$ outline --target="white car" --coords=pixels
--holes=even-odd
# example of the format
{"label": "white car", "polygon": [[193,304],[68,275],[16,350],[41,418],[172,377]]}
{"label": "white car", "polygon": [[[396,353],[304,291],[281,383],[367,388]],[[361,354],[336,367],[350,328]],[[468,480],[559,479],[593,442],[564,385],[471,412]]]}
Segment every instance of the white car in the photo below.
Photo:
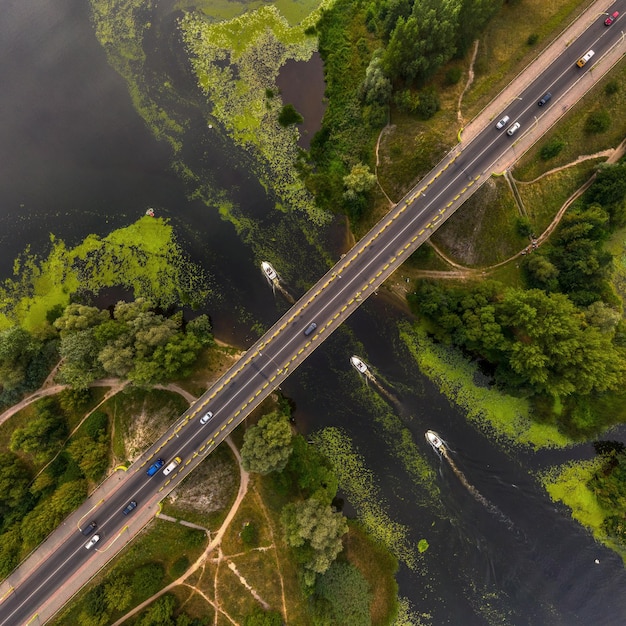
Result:
{"label": "white car", "polygon": [[510,117],[505,115],[496,125],[496,129],[499,130],[500,130],[506,125],[510,118],[508,118]]}
{"label": "white car", "polygon": [[209,411],[200,419],[200,421],[201,425],[205,425],[213,416],[213,412]]}
{"label": "white car", "polygon": [[168,476],[182,461],[181,457],[175,457],[175,459],[171,461],[168,465],[163,471],[163,475]]}
{"label": "white car", "polygon": [[89,550],[90,549],[99,541],[100,537],[97,533],[85,544],[85,548]]}
{"label": "white car", "polygon": [[521,125],[519,122],[515,122],[507,131],[507,135],[511,136],[515,134],[519,129]]}

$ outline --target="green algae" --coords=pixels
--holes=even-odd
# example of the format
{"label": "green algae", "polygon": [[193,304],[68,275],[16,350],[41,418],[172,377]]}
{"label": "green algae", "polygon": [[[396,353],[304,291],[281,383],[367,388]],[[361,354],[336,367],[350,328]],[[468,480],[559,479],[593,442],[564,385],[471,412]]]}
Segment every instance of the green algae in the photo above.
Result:
{"label": "green algae", "polygon": [[310,13],[295,26],[291,26],[276,6],[266,5],[224,22],[213,23],[198,13],[187,13],[180,21],[180,27],[199,85],[212,105],[212,114],[236,144],[251,154],[255,164],[255,173],[263,186],[276,194],[276,208],[284,211],[301,210],[315,224],[327,223],[331,217],[316,206],[294,167],[298,157],[298,131],[295,126],[283,127],[278,123],[278,115],[284,104],[279,96],[267,98],[268,91],[279,94],[276,80],[281,66],[289,60],[307,61],[316,49],[317,40],[304,32],[317,21],[321,8],[330,2],[320,2],[317,10]]}
{"label": "green algae", "polygon": [[380,504],[385,501],[376,485],[373,472],[367,468],[361,455],[354,450],[350,438],[338,428],[328,427],[317,433],[313,437],[320,450],[331,462],[339,480],[340,485],[358,511],[358,516],[370,535],[387,547],[387,549],[414,571],[418,567],[419,557],[415,548],[409,540],[407,527],[391,519]]}
{"label": "green algae", "polygon": [[189,303],[200,304],[209,296],[208,279],[201,269],[188,261],[175,240],[173,230],[167,220],[145,216],[127,227],[116,230],[103,238],[93,235],[87,236],[82,243],[73,248],[67,248],[63,241],[51,237],[51,251],[44,260],[30,254],[28,249],[14,264],[15,277],[5,281],[0,288],[0,329],[18,324],[29,330],[35,330],[45,325],[47,313],[57,305],[66,306],[72,294],[82,291],[96,294],[106,287],[122,287],[133,291],[135,297],[143,297],[164,307],[174,304]]}
{"label": "green algae", "polygon": [[571,440],[561,433],[552,425],[535,423],[530,417],[530,406],[527,400],[507,395],[496,389],[478,386],[475,382],[477,371],[476,365],[467,361],[459,352],[450,347],[442,346],[431,340],[419,325],[412,326],[403,322],[400,326],[400,337],[423,372],[439,389],[448,398],[466,411],[469,419],[483,428],[491,431],[490,435],[506,439],[508,443],[516,442],[536,448],[551,447],[564,447],[571,444]]}

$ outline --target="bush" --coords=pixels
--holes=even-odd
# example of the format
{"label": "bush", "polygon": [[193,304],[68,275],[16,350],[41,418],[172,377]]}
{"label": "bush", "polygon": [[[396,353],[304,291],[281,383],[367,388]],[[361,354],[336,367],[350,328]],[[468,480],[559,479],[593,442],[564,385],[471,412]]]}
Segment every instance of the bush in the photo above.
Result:
{"label": "bush", "polygon": [[87,435],[96,441],[101,435],[106,435],[108,424],[108,415],[102,411],[94,411],[86,420],[83,426]]}
{"label": "bush", "polygon": [[417,115],[424,120],[431,119],[440,108],[440,101],[437,92],[433,89],[426,89],[421,92],[419,96],[419,101],[416,110]]}
{"label": "bush", "polygon": [[183,575],[186,572],[190,565],[190,562],[187,556],[180,556],[172,565],[170,571],[172,578],[176,579]]}
{"label": "bush", "polygon": [[256,527],[252,522],[247,522],[243,527],[240,536],[244,544],[248,547],[254,547],[258,546],[258,532]]}
{"label": "bush", "polygon": [[553,138],[541,148],[540,152],[540,156],[542,160],[548,160],[557,156],[562,150],[565,147],[566,143],[562,140],[558,138]]}
{"label": "bush", "polygon": [[279,115],[278,120],[279,124],[284,127],[296,124],[300,124],[303,122],[303,118],[298,112],[292,104],[286,104],[282,109]]}
{"label": "bush", "polygon": [[533,33],[528,36],[526,44],[527,43],[528,46],[532,46],[536,44],[538,42],[539,36],[538,34],[534,33]]}
{"label": "bush", "polygon": [[601,109],[590,113],[585,123],[585,132],[592,134],[597,134],[605,132],[611,126],[611,116],[605,109]]}
{"label": "bush", "polygon": [[153,562],[144,565],[135,570],[132,580],[133,592],[139,598],[144,599],[152,595],[161,589],[162,583],[164,576],[164,570],[161,564]]}
{"label": "bush", "polygon": [[604,90],[606,95],[609,96],[613,95],[619,92],[620,88],[619,84],[616,80],[611,80],[605,85],[605,89]]}
{"label": "bush", "polygon": [[517,216],[515,227],[518,234],[523,237],[530,237],[532,233],[532,226],[530,221],[528,217],[522,216]]}
{"label": "bush", "polygon": [[463,71],[461,67],[456,66],[448,69],[445,76],[445,85],[454,85],[458,83],[463,75]]}

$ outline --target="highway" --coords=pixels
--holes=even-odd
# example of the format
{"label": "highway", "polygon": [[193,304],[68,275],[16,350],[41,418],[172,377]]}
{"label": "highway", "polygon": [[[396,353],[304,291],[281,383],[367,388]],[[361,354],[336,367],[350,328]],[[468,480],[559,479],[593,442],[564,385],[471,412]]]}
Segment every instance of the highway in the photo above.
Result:
{"label": "highway", "polygon": [[[81,528],[96,519],[101,540],[90,551],[84,547],[88,539],[76,529],[24,579],[9,576],[10,589],[0,600],[0,626],[12,626],[29,623],[43,623],[58,607],[65,584],[86,582],[95,564],[104,565],[124,544],[119,538],[136,533],[146,521],[147,507],[155,505],[209,453],[354,311],[491,175],[493,167],[540,118],[549,107],[559,107],[559,97],[588,72],[607,49],[621,39],[622,14],[610,28],[603,26],[603,15],[563,52],[560,57],[467,145],[458,145],[321,279],[210,389],[177,421],[176,425],[148,450],[109,491],[104,502],[88,502],[79,510]],[[149,464],[160,457],[168,464],[176,455],[182,458],[182,464],[166,478],[160,469],[152,478],[145,475]],[[594,49],[595,57],[583,68],[576,67],[576,61],[590,49]],[[495,122],[506,114],[511,119],[502,131],[495,130]],[[121,510],[134,499],[139,506],[126,517]],[[522,126],[512,138],[505,130],[517,120]],[[538,107],[537,102],[549,90],[553,99],[543,107]],[[205,426],[200,424],[200,419],[209,409],[214,415]],[[621,0],[608,9],[624,11],[626,0]],[[303,333],[312,321],[317,327],[308,337]]]}

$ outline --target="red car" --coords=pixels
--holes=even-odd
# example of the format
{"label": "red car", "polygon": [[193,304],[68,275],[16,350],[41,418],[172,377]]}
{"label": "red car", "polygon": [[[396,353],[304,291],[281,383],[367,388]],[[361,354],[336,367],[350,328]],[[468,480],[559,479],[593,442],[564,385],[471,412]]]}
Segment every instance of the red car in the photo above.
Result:
{"label": "red car", "polygon": [[619,15],[619,11],[615,11],[613,14],[606,18],[604,22],[605,26],[609,26],[616,20]]}

